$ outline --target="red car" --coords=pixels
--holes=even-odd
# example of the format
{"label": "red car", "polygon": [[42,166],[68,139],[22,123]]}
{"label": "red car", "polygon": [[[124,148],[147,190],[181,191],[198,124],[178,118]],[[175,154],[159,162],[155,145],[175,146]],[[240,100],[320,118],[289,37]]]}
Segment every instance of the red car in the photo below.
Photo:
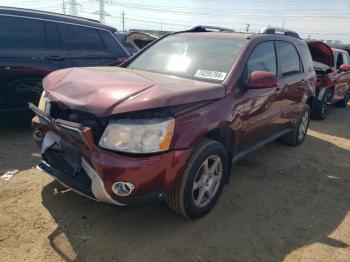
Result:
{"label": "red car", "polygon": [[338,49],[332,49],[326,44],[320,41],[314,40],[308,40],[307,42],[311,52],[314,61],[314,65],[317,75],[316,99],[312,104],[311,113],[314,118],[322,120],[326,118],[328,114],[332,104],[336,104],[342,107],[346,107],[349,99],[350,85],[350,75],[349,56],[346,51]]}
{"label": "red car", "polygon": [[74,68],[56,71],[45,78],[43,84],[45,90],[38,107],[30,104],[31,109],[38,115],[33,119],[34,137],[40,145],[43,160],[39,167],[65,185],[92,199],[121,206],[154,201],[166,201],[173,210],[186,217],[199,217],[207,213],[216,204],[225,183],[229,180],[231,163],[266,144],[280,138],[287,144],[295,146],[302,143],[306,135],[310,119],[309,105],[314,93],[316,78],[309,49],[305,42],[284,32],[278,34],[270,31],[264,34],[235,33],[225,29],[199,26],[191,30],[172,34],[157,40],[138,53],[120,67]]}

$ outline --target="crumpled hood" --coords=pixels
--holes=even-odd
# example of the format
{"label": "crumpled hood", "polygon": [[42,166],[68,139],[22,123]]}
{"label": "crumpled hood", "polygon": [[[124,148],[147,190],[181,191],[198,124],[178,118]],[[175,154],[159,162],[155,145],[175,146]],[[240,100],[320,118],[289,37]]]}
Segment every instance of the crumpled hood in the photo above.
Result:
{"label": "crumpled hood", "polygon": [[74,110],[78,110],[91,113],[101,117],[126,112],[136,111],[153,108],[176,105],[213,99],[221,98],[225,96],[225,86],[220,84],[214,84],[147,72],[116,67],[90,67],[86,68],[72,68],[55,71],[47,76],[43,81],[43,87],[50,101],[56,101]]}

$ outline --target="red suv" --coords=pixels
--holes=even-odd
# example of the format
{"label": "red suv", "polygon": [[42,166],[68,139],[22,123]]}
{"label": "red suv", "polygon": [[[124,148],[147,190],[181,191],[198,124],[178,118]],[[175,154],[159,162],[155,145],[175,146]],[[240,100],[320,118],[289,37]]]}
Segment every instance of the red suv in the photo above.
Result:
{"label": "red suv", "polygon": [[287,144],[295,146],[302,143],[306,135],[310,119],[309,104],[314,92],[316,78],[309,49],[305,42],[286,33],[247,34],[200,26],[188,31],[173,33],[156,41],[134,56],[120,67],[73,68],[56,71],[43,80],[44,92],[38,107],[29,104],[37,116],[33,119],[34,137],[40,145],[43,160],[39,167],[65,185],[92,199],[121,206],[152,201],[166,201],[173,210],[186,217],[199,217],[205,214],[215,205],[230,174],[231,163],[266,144],[280,138]]}
{"label": "red suv", "polygon": [[349,99],[350,85],[350,75],[349,56],[346,51],[338,49],[332,49],[326,44],[317,40],[307,40],[307,43],[310,49],[314,64],[317,76],[317,81],[316,96],[311,108],[311,114],[314,118],[322,120],[326,118],[328,114],[332,104],[336,104],[342,107],[346,107]]}

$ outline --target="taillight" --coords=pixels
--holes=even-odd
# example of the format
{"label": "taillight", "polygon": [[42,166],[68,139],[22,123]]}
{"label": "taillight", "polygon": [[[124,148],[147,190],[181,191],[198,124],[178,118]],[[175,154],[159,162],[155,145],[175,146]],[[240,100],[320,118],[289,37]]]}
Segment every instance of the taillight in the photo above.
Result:
{"label": "taillight", "polygon": [[116,57],[116,60],[118,64],[122,63],[128,60],[128,57]]}

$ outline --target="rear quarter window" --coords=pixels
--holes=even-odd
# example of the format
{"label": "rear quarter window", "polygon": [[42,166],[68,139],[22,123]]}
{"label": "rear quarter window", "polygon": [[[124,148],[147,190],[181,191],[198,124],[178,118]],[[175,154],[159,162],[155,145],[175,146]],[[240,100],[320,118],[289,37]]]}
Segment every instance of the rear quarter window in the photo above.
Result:
{"label": "rear quarter window", "polygon": [[100,30],[100,34],[108,50],[112,51],[116,56],[128,56],[128,55],[116,38],[110,31],[102,30]]}
{"label": "rear quarter window", "polygon": [[299,51],[300,56],[303,64],[304,70],[305,72],[309,73],[314,71],[313,61],[309,48],[306,46],[301,44],[297,46]]}
{"label": "rear quarter window", "polygon": [[42,21],[33,19],[26,18],[22,18],[6,16],[0,16],[0,49],[13,50],[46,50],[45,39],[45,35],[44,24]]}
{"label": "rear quarter window", "polygon": [[347,58],[349,58],[347,54],[343,53],[343,60],[344,64],[349,64],[349,59]]}
{"label": "rear quarter window", "polygon": [[336,58],[336,68],[339,69],[342,64],[344,64],[342,53],[337,53]]}

